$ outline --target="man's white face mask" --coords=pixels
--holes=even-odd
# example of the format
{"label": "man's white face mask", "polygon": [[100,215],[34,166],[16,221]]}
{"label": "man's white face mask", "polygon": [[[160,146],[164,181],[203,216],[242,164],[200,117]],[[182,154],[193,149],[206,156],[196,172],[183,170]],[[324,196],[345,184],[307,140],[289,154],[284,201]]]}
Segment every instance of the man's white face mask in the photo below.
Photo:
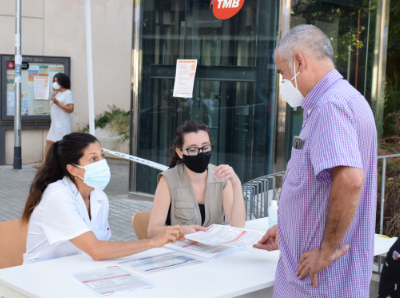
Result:
{"label": "man's white face mask", "polygon": [[[281,83],[280,94],[286,101],[291,107],[296,108],[300,105],[304,97],[298,89],[297,81],[296,77],[301,73],[299,72],[295,74],[295,76],[290,80],[286,79],[282,79]],[[291,82],[294,78],[296,86],[295,88]],[[296,71],[295,66],[295,60],[294,63],[294,72]]]}

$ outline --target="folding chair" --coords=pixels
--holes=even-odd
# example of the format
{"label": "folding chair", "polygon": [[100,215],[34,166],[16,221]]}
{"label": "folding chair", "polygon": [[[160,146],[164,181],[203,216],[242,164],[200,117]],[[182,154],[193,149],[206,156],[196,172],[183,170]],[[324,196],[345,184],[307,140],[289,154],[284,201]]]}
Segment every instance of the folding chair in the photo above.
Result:
{"label": "folding chair", "polygon": [[139,240],[146,239],[147,239],[147,231],[151,212],[137,212],[133,215],[132,220],[132,225],[135,232]]}
{"label": "folding chair", "polygon": [[0,222],[0,269],[12,267],[22,265],[23,261],[23,255],[26,251],[27,236],[28,230],[28,224],[22,224],[20,219],[6,222]]}

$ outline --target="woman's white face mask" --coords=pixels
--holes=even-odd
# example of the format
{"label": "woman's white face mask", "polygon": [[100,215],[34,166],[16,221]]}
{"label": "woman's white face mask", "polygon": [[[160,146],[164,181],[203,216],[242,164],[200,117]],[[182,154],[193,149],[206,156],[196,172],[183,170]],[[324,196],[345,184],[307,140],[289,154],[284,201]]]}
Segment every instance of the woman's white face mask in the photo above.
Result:
{"label": "woman's white face mask", "polygon": [[60,89],[60,85],[56,82],[53,83],[53,87],[55,90],[59,90]]}
{"label": "woman's white face mask", "polygon": [[76,176],[82,179],[85,184],[91,187],[100,189],[104,190],[110,181],[111,175],[110,169],[105,158],[101,160],[96,162],[85,166],[73,165],[80,168],[85,169],[84,179],[78,175]]}
{"label": "woman's white face mask", "polygon": [[[296,77],[300,74],[300,70],[291,80],[286,79],[282,79],[281,82],[280,94],[286,101],[291,107],[295,108],[301,105],[301,103],[304,98],[304,97],[298,89],[297,81]],[[291,82],[294,78],[296,86],[295,88]],[[295,66],[295,60],[294,63],[294,72],[296,71]]]}

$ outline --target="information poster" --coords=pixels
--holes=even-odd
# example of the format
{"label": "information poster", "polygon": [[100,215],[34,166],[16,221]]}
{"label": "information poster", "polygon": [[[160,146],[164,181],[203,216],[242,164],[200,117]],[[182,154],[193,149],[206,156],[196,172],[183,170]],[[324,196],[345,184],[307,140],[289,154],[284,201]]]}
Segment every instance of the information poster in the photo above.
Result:
{"label": "information poster", "polygon": [[49,100],[39,100],[35,99],[33,103],[33,114],[36,115],[43,115],[50,114]]}
{"label": "information poster", "polygon": [[15,91],[8,91],[7,94],[7,115],[10,116],[14,116],[15,110]]}
{"label": "information poster", "polygon": [[49,77],[45,77],[37,76],[35,77],[34,78],[34,98],[35,100],[38,99],[48,100],[49,98]]}
{"label": "information poster", "polygon": [[15,75],[13,74],[7,74],[7,91],[14,91],[15,89],[15,83],[14,85]]}
{"label": "information poster", "polygon": [[31,65],[28,70],[28,85],[29,87],[33,87],[34,85],[34,77],[40,76],[39,75],[39,66],[35,65]]}
{"label": "information poster", "polygon": [[49,66],[45,65],[39,65],[39,75],[37,76],[44,77],[49,77]]}
{"label": "information poster", "polygon": [[173,97],[189,98],[193,98],[193,91],[196,71],[197,69],[197,60],[177,60],[176,73],[174,89]]}
{"label": "information poster", "polygon": [[27,93],[21,93],[21,115],[25,116],[29,115],[29,94]]}
{"label": "information poster", "polygon": [[[44,63],[40,63],[30,62],[28,69],[21,69],[21,116],[48,116],[51,112],[50,97],[52,90],[52,79],[54,75],[60,72],[65,72],[64,64]],[[7,107],[6,111],[8,116],[13,116],[15,112],[15,72],[14,68],[15,66],[13,62],[7,62],[7,73],[6,77],[7,83]]]}

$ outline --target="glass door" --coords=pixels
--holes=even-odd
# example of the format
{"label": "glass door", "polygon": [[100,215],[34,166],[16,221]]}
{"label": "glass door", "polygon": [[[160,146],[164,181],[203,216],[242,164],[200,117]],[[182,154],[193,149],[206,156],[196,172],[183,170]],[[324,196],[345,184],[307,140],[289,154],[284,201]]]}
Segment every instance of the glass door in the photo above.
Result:
{"label": "glass door", "polygon": [[[229,164],[234,168],[243,183],[253,178],[271,173],[273,169],[274,159],[274,150],[277,73],[273,61],[273,52],[277,44],[279,5],[278,1],[246,0],[243,7],[238,14],[227,20],[217,20],[210,8],[210,0],[147,0],[141,2],[141,43],[142,47],[141,68],[141,80],[139,84],[137,156],[167,165],[169,165],[172,152],[171,148],[176,129],[186,120],[202,121],[209,126],[215,148],[210,162],[214,164]],[[174,78],[177,59],[197,59],[198,63],[193,98],[173,98]],[[154,195],[158,171],[138,164],[132,179],[136,181],[136,191]]]}
{"label": "glass door", "polygon": [[[291,28],[301,24],[311,24],[321,29],[330,39],[333,47],[335,67],[367,100],[372,105],[373,98],[372,94],[376,24],[377,0],[325,0],[317,1],[291,0],[292,10],[290,25]],[[286,125],[285,154],[285,167],[290,158],[293,137],[300,134],[303,120],[303,110],[301,107],[294,109],[287,105],[286,115],[287,119]]]}

